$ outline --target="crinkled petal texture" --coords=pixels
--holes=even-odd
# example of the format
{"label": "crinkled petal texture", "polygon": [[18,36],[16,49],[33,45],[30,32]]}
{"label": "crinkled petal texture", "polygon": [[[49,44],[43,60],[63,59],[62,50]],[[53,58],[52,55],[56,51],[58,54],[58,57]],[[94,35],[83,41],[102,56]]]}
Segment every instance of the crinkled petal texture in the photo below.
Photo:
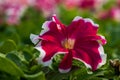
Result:
{"label": "crinkled petal texture", "polygon": [[[43,64],[46,66],[50,65],[54,56],[58,54],[64,54],[64,56],[61,62],[60,61],[59,70],[62,73],[69,72],[71,68],[72,64],[72,60],[75,59],[76,59],[83,62],[87,67],[92,69],[93,71],[100,67],[101,65],[105,64],[106,60],[106,56],[104,53],[104,51],[102,45],[107,43],[104,37],[100,35],[97,35],[98,25],[94,23],[91,19],[84,19],[80,17],[77,16],[68,27],[66,27],[57,19],[55,15],[53,17],[53,21],[48,21],[44,23],[42,27],[43,29],[40,34],[39,36],[33,35],[32,33],[31,37],[30,37],[33,43],[37,44],[37,46],[35,48],[39,50],[41,53],[39,59],[38,57],[38,62]],[[41,40],[40,42],[38,41]]]}
{"label": "crinkled petal texture", "polygon": [[69,37],[72,38],[76,40],[75,43],[74,48],[72,52],[73,54],[73,58],[79,60],[83,62],[87,67],[92,68],[93,72],[95,70],[102,65],[105,64],[106,60],[106,54],[105,56],[104,51],[101,44],[106,44],[106,41],[104,37],[99,35],[97,35],[98,25],[93,23],[92,20],[88,19],[84,19],[80,17],[76,17],[70,25],[69,25],[67,30],[68,30]]}
{"label": "crinkled petal texture", "polygon": [[55,18],[55,22],[53,21],[46,21],[43,25],[42,27],[43,29],[40,34],[39,36],[36,36],[32,34],[31,37],[30,37],[33,43],[37,43],[39,38],[41,41],[42,42],[39,42],[35,48],[39,50],[41,53],[39,60],[38,58],[39,63],[41,63],[46,66],[47,66],[52,63],[51,62],[51,61],[54,56],[58,54],[64,54],[69,52],[64,48],[63,47],[61,44],[61,43],[65,38],[65,36],[63,32],[61,32],[65,30],[61,30],[63,29],[61,28],[65,26],[60,27],[62,26],[59,25],[63,25],[58,22],[57,23]]}

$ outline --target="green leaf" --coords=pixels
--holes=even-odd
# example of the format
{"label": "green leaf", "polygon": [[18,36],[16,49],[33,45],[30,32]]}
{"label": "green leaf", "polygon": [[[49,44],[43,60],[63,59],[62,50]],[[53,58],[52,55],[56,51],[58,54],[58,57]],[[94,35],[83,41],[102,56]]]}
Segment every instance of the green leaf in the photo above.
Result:
{"label": "green leaf", "polygon": [[68,78],[70,74],[71,73],[64,73],[54,72],[50,72],[46,75],[47,79],[48,80],[68,80]]}
{"label": "green leaf", "polygon": [[7,53],[17,49],[17,47],[14,41],[9,39],[5,41],[2,45],[1,47],[0,45],[0,52],[3,53]]}
{"label": "green leaf", "polygon": [[[104,75],[104,71],[98,70],[94,72],[89,71],[91,72],[89,72],[85,67],[82,68],[77,70],[71,75],[75,77],[72,78],[78,78],[75,80],[87,80],[91,79],[96,78],[99,76],[103,76]],[[99,79],[98,78],[98,80],[99,80]]]}
{"label": "green leaf", "polygon": [[31,61],[33,57],[33,56],[29,51],[25,50],[24,49],[23,54],[24,56],[27,61]]}
{"label": "green leaf", "polygon": [[16,44],[19,44],[20,42],[20,38],[18,34],[17,33],[13,33],[7,38],[14,40]]}
{"label": "green leaf", "polygon": [[45,74],[42,72],[41,72],[31,75],[24,74],[26,75],[24,75],[26,79],[27,78],[29,80],[47,80],[45,78]]}
{"label": "green leaf", "polygon": [[27,66],[24,64],[23,63],[21,60],[16,54],[12,53],[8,53],[6,56],[7,58],[11,60],[24,71],[27,71]]}
{"label": "green leaf", "polygon": [[11,75],[4,72],[0,72],[0,80],[20,80],[20,77]]}
{"label": "green leaf", "polygon": [[0,53],[0,71],[6,72],[7,73],[11,75],[18,76],[23,76],[24,74],[20,68],[14,63],[8,59],[4,57],[6,56],[5,55]]}

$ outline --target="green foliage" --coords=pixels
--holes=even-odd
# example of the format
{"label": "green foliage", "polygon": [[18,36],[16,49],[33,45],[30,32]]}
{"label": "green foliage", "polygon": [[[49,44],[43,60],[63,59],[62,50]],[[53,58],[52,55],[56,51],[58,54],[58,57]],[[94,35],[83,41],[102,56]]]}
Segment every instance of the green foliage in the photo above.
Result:
{"label": "green foliage", "polygon": [[23,76],[24,74],[20,68],[13,62],[6,58],[5,59],[5,55],[0,53],[0,71],[2,71],[15,76]]}
{"label": "green foliage", "polygon": [[17,47],[14,41],[9,39],[9,40],[4,41],[2,45],[0,47],[0,52],[3,53],[7,53],[17,49]]}
{"label": "green foliage", "polygon": [[[38,58],[40,53],[36,50],[35,51],[34,46],[30,40],[30,38],[29,38],[31,33],[39,34],[42,29],[42,25],[45,20],[46,22],[46,20],[41,13],[37,10],[30,7],[26,12],[22,18],[20,23],[17,25],[0,24],[0,80],[119,80],[120,78],[120,71],[118,70],[118,66],[117,68],[112,66],[111,65],[109,62],[110,60],[119,59],[120,61],[120,23],[109,19],[107,20],[98,20],[95,16],[96,12],[95,14],[94,11],[85,10],[81,11],[83,10],[74,9],[68,10],[61,6],[59,8],[59,17],[62,23],[69,25],[75,16],[87,17],[92,19],[94,22],[99,24],[99,28],[98,33],[103,35],[105,36],[107,40],[107,44],[104,46],[105,52],[107,55],[107,63],[103,66],[97,70],[92,72],[91,70],[87,69],[83,63],[75,60],[73,60],[73,65],[71,71],[67,73],[59,73],[58,68],[60,62],[63,57],[63,55],[58,55],[53,58],[53,63],[51,66],[47,67],[45,67],[39,64],[37,64],[37,62],[36,58]],[[113,6],[115,2],[114,0],[110,0],[107,4],[102,7],[105,9],[109,9],[111,5]]]}
{"label": "green foliage", "polygon": [[45,78],[45,74],[42,72],[37,73],[32,75],[25,75],[25,79],[26,78],[29,80],[47,80]]}

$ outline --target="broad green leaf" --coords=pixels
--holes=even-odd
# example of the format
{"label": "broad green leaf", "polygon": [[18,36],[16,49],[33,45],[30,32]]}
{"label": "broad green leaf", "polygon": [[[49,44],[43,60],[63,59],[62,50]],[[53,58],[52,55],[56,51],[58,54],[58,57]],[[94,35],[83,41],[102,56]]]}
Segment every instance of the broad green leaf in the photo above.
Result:
{"label": "broad green leaf", "polygon": [[36,73],[42,70],[41,65],[35,65],[31,67],[30,70],[31,73]]}
{"label": "broad green leaf", "polygon": [[54,72],[48,72],[50,73],[45,76],[47,76],[47,80],[68,80],[68,78],[70,74],[71,73],[66,73]]}
{"label": "broad green leaf", "polygon": [[42,72],[41,72],[31,75],[26,74],[23,76],[29,80],[47,80],[45,78],[45,74]]}
{"label": "broad green leaf", "polygon": [[28,61],[32,61],[30,60],[34,57],[33,56],[29,51],[25,50],[26,51],[23,51],[24,58]]}
{"label": "broad green leaf", "polygon": [[20,68],[14,63],[10,60],[5,57],[5,55],[0,53],[0,71],[6,72],[7,73],[11,75],[19,76],[23,76],[24,74]]}
{"label": "broad green leaf", "polygon": [[3,53],[7,53],[17,49],[17,47],[14,41],[9,39],[5,41],[4,42],[2,45],[1,47],[0,45],[0,52]]}
{"label": "broad green leaf", "polygon": [[27,71],[27,67],[16,54],[12,53],[8,53],[6,56],[7,58],[11,60],[24,71]]}
{"label": "broad green leaf", "polygon": [[16,44],[19,44],[20,42],[20,38],[18,34],[17,33],[13,33],[7,38],[14,40]]}
{"label": "broad green leaf", "polygon": [[99,71],[92,72],[88,72],[86,68],[83,67],[83,68],[76,70],[73,74],[73,76],[77,78],[77,80],[88,80],[93,78],[97,78],[97,76],[103,76],[103,71],[97,70]]}
{"label": "broad green leaf", "polygon": [[20,77],[16,76],[10,75],[4,72],[0,72],[0,80],[20,80]]}

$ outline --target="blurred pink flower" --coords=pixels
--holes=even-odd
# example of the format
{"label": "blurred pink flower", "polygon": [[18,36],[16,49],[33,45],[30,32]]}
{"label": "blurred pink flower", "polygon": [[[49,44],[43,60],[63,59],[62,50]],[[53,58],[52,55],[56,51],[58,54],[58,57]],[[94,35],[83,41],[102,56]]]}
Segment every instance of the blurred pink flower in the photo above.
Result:
{"label": "blurred pink flower", "polygon": [[27,8],[30,4],[30,0],[5,0],[1,2],[0,1],[1,5],[0,3],[1,9],[1,11],[5,14],[6,18],[6,22],[9,24],[15,24],[19,23],[19,21],[21,17]]}
{"label": "blurred pink flower", "polygon": [[120,0],[117,0],[117,3],[120,8]]}
{"label": "blurred pink flower", "polygon": [[63,4],[69,9],[72,8],[78,7],[82,9],[97,9],[101,7],[104,3],[106,3],[107,0],[64,0]]}
{"label": "blurred pink flower", "polygon": [[[42,63],[45,66],[49,66],[52,62],[53,57],[58,54],[63,54],[65,55],[62,60],[59,66],[59,70],[62,74],[63,73],[69,72],[72,66],[72,60],[75,59],[83,62],[86,66],[86,67],[90,68],[94,71],[95,70],[104,64],[105,64],[106,60],[106,54],[104,54],[104,51],[102,45],[106,44],[106,40],[103,36],[97,35],[98,25],[93,22],[92,20],[87,18],[83,19],[83,18],[78,16],[74,18],[74,19],[70,25],[68,26],[67,27],[58,20],[55,15],[51,18],[54,20],[50,21],[46,21],[43,25],[42,27],[43,29],[40,34],[41,35],[37,35],[31,34],[30,38],[33,43],[36,44],[37,44],[35,48],[41,52],[40,56],[38,59],[38,63]],[[40,43],[39,41],[40,39]]]}
{"label": "blurred pink flower", "polygon": [[57,12],[57,4],[61,1],[59,0],[35,0],[35,4],[36,8],[43,12],[43,15],[46,17],[48,17],[52,15],[52,14]]}
{"label": "blurred pink flower", "polygon": [[116,7],[115,6],[111,7],[111,8],[107,10],[101,11],[97,14],[97,18],[102,20],[105,19],[103,20],[107,19],[111,19],[115,21],[120,22],[120,7]]}
{"label": "blurred pink flower", "polygon": [[105,19],[109,18],[110,15],[108,14],[108,10],[101,10],[94,14],[94,15],[97,19],[102,20],[107,20]]}
{"label": "blurred pink flower", "polygon": [[68,9],[70,9],[74,8],[78,6],[80,0],[65,0],[65,2],[63,2],[64,6]]}
{"label": "blurred pink flower", "polygon": [[80,0],[79,5],[80,8],[87,9],[94,9],[99,8],[108,0]]}
{"label": "blurred pink flower", "polygon": [[118,22],[120,22],[120,7],[114,7],[112,8],[111,8],[110,12],[107,14],[110,14],[110,18]]}

